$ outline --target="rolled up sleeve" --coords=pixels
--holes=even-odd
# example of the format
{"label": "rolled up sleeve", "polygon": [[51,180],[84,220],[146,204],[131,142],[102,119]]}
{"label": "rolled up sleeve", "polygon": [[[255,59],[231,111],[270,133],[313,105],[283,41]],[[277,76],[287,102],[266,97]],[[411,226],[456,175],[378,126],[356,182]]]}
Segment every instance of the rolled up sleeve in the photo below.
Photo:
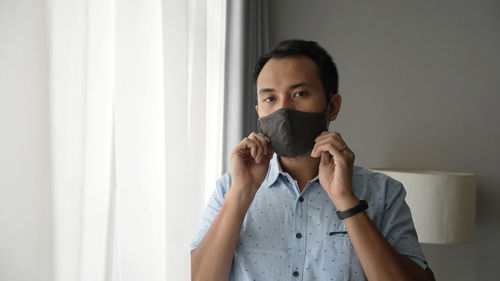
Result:
{"label": "rolled up sleeve", "polygon": [[380,229],[381,232],[397,252],[408,257],[424,269],[427,267],[427,263],[422,252],[409,208],[405,201],[406,191],[401,183],[391,178],[388,182],[385,201],[385,209]]}
{"label": "rolled up sleeve", "polygon": [[208,231],[212,223],[216,217],[221,207],[224,200],[226,194],[229,188],[231,183],[231,179],[229,173],[225,173],[222,177],[218,179],[216,183],[216,187],[209,200],[203,212],[201,222],[199,227],[195,235],[190,244],[190,250],[192,251],[198,247],[201,242]]}

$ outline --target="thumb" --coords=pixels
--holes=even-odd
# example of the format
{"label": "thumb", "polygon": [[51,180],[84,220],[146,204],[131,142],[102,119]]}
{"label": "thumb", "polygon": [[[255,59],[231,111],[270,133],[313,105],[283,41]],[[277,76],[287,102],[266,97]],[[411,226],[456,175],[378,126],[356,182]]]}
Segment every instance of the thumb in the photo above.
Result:
{"label": "thumb", "polygon": [[321,162],[320,162],[322,166],[329,165],[330,163],[330,153],[326,151],[323,151],[321,154]]}

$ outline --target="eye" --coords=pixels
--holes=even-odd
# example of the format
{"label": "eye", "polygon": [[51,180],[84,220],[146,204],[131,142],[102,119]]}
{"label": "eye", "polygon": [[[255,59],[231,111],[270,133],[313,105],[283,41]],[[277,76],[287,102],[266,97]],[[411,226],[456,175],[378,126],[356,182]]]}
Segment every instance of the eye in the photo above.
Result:
{"label": "eye", "polygon": [[300,91],[295,93],[294,92],[294,97],[297,96],[298,97],[302,97],[306,95],[307,93],[304,91]]}
{"label": "eye", "polygon": [[274,97],[268,97],[264,99],[264,102],[270,102],[274,101]]}

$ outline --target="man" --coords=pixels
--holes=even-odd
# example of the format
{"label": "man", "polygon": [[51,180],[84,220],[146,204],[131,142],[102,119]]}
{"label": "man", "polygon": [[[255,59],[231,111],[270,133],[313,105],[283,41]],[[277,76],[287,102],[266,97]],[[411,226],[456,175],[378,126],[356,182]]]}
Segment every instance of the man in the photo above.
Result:
{"label": "man", "polygon": [[258,124],[260,133],[252,133],[238,144],[231,153],[231,172],[221,177],[203,215],[202,225],[191,246],[192,280],[367,280],[434,280],[421,251],[408,207],[404,201],[405,193],[403,186],[393,179],[354,165],[355,156],[338,132],[328,132],[328,124],[338,116],[342,99],[338,92],[338,76],[336,67],[328,53],[315,42],[296,40],[282,41],[274,50],[259,58],[253,74],[257,91],[257,104],[255,108],[259,116]]}

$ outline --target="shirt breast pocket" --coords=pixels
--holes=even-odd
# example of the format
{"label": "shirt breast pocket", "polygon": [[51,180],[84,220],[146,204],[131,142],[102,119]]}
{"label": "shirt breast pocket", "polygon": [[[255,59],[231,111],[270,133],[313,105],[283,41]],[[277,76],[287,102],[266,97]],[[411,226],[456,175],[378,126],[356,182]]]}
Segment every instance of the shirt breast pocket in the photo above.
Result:
{"label": "shirt breast pocket", "polygon": [[327,233],[325,240],[325,246],[323,249],[322,271],[335,280],[344,280],[348,281],[359,280],[366,280],[359,260],[348,234],[347,231],[332,231]]}

